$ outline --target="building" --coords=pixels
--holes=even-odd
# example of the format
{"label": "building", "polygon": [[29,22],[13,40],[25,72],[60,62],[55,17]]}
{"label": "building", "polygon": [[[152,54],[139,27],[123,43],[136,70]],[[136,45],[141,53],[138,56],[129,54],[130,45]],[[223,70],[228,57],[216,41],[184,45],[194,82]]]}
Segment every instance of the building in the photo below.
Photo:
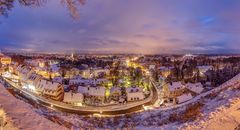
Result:
{"label": "building", "polygon": [[167,77],[170,75],[173,68],[172,67],[168,67],[162,66],[160,68],[159,66],[159,71],[160,71],[162,76],[166,78]]}
{"label": "building", "polygon": [[7,65],[11,64],[12,60],[11,61],[11,57],[3,56],[1,58],[0,56],[1,64],[6,65]]}
{"label": "building", "polygon": [[31,73],[33,74],[30,74],[25,83],[28,84],[35,86],[37,85],[37,83],[43,78],[41,76],[35,73]]}
{"label": "building", "polygon": [[139,87],[129,87],[127,88],[126,89],[127,101],[132,101],[143,100],[145,97],[143,91],[143,89]]}
{"label": "building", "polygon": [[97,98],[103,101],[105,98],[106,91],[105,87],[97,86],[79,86],[78,88],[78,92],[83,94],[83,95],[96,97]]}
{"label": "building", "polygon": [[110,96],[114,97],[118,97],[121,96],[122,92],[121,88],[119,87],[111,87],[110,92]]}
{"label": "building", "polygon": [[185,86],[181,84],[183,83],[180,82],[174,82],[169,84],[165,87],[167,87],[164,92],[165,96],[166,97],[171,99],[169,100],[171,100],[177,97],[178,96],[182,95],[185,91]]}
{"label": "building", "polygon": [[156,66],[157,65],[149,65],[149,70],[155,70]]}
{"label": "building", "polygon": [[188,83],[185,85],[187,89],[197,94],[199,94],[204,90],[203,86],[200,82],[198,83]]}
{"label": "building", "polygon": [[45,67],[46,63],[47,62],[43,59],[38,59],[37,62],[39,67],[43,67],[41,68]]}
{"label": "building", "polygon": [[213,69],[213,66],[197,66],[198,69],[200,73],[200,76],[204,76],[207,71]]}
{"label": "building", "polygon": [[80,93],[66,92],[65,91],[64,96],[63,102],[70,104],[72,104],[76,106],[82,106],[83,101],[84,97],[83,94]]}
{"label": "building", "polygon": [[91,73],[90,70],[91,69],[85,69],[87,70],[82,70],[82,77],[87,78],[89,78]]}
{"label": "building", "polygon": [[64,78],[60,76],[56,76],[58,77],[55,77],[51,80],[54,82],[56,82],[62,84],[64,80]]}
{"label": "building", "polygon": [[16,69],[16,72],[15,72],[18,77],[19,75],[19,79],[25,81],[27,80],[29,76],[33,73],[33,70],[29,68],[28,67],[23,65],[19,65]]}
{"label": "building", "polygon": [[80,76],[76,76],[72,78],[69,80],[69,85],[83,85],[83,86],[87,85],[91,85],[95,84],[95,81],[91,79],[85,79]]}
{"label": "building", "polygon": [[184,94],[180,96],[179,95],[176,99],[176,103],[179,103],[177,104],[185,102],[193,98],[191,94],[189,92],[188,94]]}
{"label": "building", "polygon": [[110,74],[110,70],[108,69],[96,68],[92,68],[94,69],[90,69],[82,70],[82,76],[85,78],[90,78],[97,77],[103,74],[108,75]]}
{"label": "building", "polygon": [[64,89],[63,85],[56,82],[48,81],[44,79],[42,79],[38,81],[35,87],[36,87],[36,89],[37,93],[38,93],[44,96],[51,98],[51,99],[60,101],[63,100],[64,94]]}

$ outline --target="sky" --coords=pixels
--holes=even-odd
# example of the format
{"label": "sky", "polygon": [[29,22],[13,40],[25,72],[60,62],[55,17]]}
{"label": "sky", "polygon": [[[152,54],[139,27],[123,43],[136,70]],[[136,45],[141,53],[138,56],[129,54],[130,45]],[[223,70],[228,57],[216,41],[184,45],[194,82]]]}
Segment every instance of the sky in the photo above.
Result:
{"label": "sky", "polygon": [[16,3],[14,8],[10,11],[8,17],[0,16],[0,48],[3,50],[37,52],[35,51],[54,52],[67,52],[71,51],[105,53],[130,53],[153,54],[161,54],[172,53],[176,54],[195,53],[206,53],[210,54],[215,53],[240,53],[240,0],[86,0],[85,4],[77,7],[81,17],[77,20],[71,17],[68,9],[57,0],[48,0],[48,2],[40,7],[27,7],[21,6]]}

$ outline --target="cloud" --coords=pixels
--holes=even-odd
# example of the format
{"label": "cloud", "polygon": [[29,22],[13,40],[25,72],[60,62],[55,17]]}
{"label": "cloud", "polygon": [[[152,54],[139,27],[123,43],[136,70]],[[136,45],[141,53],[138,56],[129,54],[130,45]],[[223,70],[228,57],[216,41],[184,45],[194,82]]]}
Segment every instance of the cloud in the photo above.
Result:
{"label": "cloud", "polygon": [[214,0],[210,1],[206,0],[188,0],[184,1],[174,0],[164,0],[160,1],[156,0],[147,1],[143,0],[125,0],[117,1],[107,0],[101,1],[94,0],[86,2],[84,6],[79,7],[80,17],[80,21],[74,21],[69,15],[66,9],[61,6],[58,1],[49,1],[45,6],[38,8],[27,8],[16,6],[9,15],[9,18],[4,18],[0,27],[0,47],[15,50],[19,49],[23,50],[46,51],[57,51],[72,50],[91,51],[89,50],[123,53],[186,53],[193,52],[216,53],[221,52],[230,53],[234,50],[240,50],[239,44],[240,40],[238,36],[240,33],[239,29],[240,18],[238,14],[240,10],[240,2],[223,0],[224,1]]}

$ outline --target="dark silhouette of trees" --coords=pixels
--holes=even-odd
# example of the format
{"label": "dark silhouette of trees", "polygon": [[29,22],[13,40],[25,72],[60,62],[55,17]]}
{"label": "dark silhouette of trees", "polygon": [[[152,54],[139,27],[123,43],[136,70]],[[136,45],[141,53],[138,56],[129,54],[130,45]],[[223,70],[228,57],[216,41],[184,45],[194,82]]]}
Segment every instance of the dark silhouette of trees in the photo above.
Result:
{"label": "dark silhouette of trees", "polygon": [[[8,12],[12,10],[13,7],[14,9],[14,5],[16,2],[23,6],[34,7],[38,7],[42,6],[48,2],[50,0],[0,0],[0,16],[4,16],[6,17],[8,16]],[[77,7],[78,5],[82,5],[85,4],[85,0],[59,0],[59,2],[60,2],[67,7],[70,12],[70,14],[74,19],[78,19],[79,17],[79,13]]]}

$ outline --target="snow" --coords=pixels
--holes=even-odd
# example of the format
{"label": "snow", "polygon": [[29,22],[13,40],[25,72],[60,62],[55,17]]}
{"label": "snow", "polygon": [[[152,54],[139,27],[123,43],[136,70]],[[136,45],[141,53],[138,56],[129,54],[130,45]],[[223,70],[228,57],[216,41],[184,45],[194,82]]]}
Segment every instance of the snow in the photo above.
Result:
{"label": "snow", "polygon": [[111,87],[110,92],[112,94],[117,93],[121,93],[121,88],[119,87]]}
{"label": "snow", "polygon": [[198,83],[190,83],[186,84],[186,88],[193,92],[196,92],[194,93],[200,94],[203,90],[204,89],[202,84],[200,82]]}
{"label": "snow", "polygon": [[143,100],[144,98],[143,89],[139,87],[129,87],[126,89],[127,99],[128,101],[139,100]]}
{"label": "snow", "polygon": [[64,98],[63,102],[72,103],[76,103],[78,102],[82,103],[83,101],[83,95],[80,93],[65,92],[64,94]]}
{"label": "snow", "polygon": [[41,79],[38,84],[37,87],[39,87],[40,90],[45,89],[43,90],[48,90],[55,91],[59,88],[60,84],[56,82],[46,81],[48,80]]}
{"label": "snow", "polygon": [[186,87],[182,85],[181,82],[173,82],[173,83],[169,85],[169,91],[172,91],[170,92],[175,91],[180,89],[184,89]]}
{"label": "snow", "polygon": [[91,95],[91,96],[104,97],[105,95],[106,90],[105,87],[97,86],[98,87],[92,86],[78,86],[78,91],[79,93]]}
{"label": "snow", "polygon": [[239,78],[238,84],[235,84],[219,93],[218,92],[215,98],[203,101],[205,102],[205,105],[202,113],[204,117],[198,119],[194,121],[183,125],[183,129],[210,129],[214,130],[229,129],[233,129],[237,128],[240,124],[240,80]]}
{"label": "snow", "polygon": [[14,126],[18,128],[16,129],[33,130],[45,130],[49,129],[54,130],[67,130],[66,128],[58,125],[48,120],[42,116],[35,113],[32,107],[28,104],[23,101],[17,99],[13,96],[6,90],[2,84],[0,84],[0,90],[1,88],[0,95],[0,103],[3,108],[6,112],[8,117],[11,118],[12,121]]}
{"label": "snow", "polygon": [[197,66],[198,69],[203,73],[204,73],[209,70],[213,68],[213,66],[208,66],[204,65],[206,66]]}
{"label": "snow", "polygon": [[180,96],[177,97],[177,99],[178,103],[182,103],[189,100],[193,98],[191,94],[189,92],[188,94],[184,94]]}

